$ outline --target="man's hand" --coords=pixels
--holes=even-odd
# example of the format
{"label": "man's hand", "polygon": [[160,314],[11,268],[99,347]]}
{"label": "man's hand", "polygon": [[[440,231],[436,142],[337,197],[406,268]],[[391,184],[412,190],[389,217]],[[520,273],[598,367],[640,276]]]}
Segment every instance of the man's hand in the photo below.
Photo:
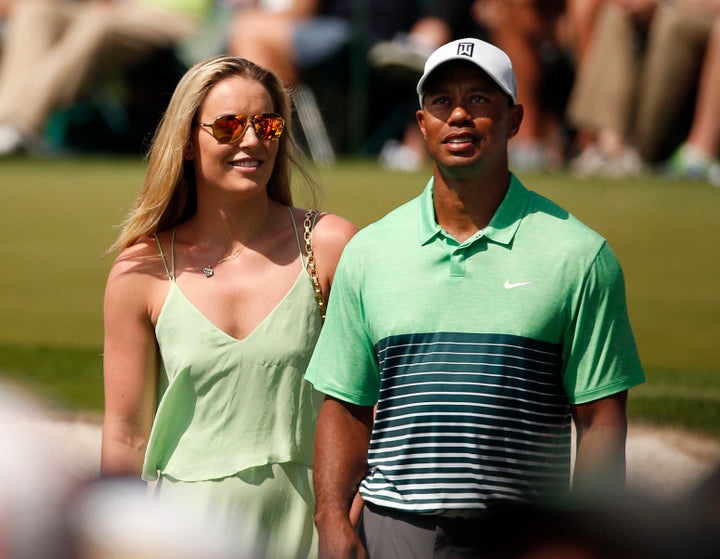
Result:
{"label": "man's hand", "polygon": [[319,559],[365,559],[367,554],[356,531],[349,521],[327,522],[318,525],[319,531]]}
{"label": "man's hand", "polygon": [[373,420],[373,408],[350,404],[328,396],[321,407],[316,434],[314,464],[314,484],[316,499],[316,509],[315,522],[318,528],[320,557],[324,559],[353,559],[366,557],[366,553],[351,520],[352,503],[356,500],[358,487],[367,472],[367,455]]}

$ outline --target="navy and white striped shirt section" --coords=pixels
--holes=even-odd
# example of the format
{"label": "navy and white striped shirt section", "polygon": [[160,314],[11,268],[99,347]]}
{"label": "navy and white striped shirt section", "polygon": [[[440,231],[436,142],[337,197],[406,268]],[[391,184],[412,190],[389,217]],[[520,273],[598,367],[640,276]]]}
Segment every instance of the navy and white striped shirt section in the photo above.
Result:
{"label": "navy and white striped shirt section", "polygon": [[510,335],[443,332],[391,336],[377,343],[375,349],[380,366],[381,391],[369,452],[369,474],[359,489],[366,499],[379,505],[418,513],[435,514],[445,511],[483,509],[499,501],[528,501],[568,491],[570,475],[570,408],[561,378],[561,349],[558,345]]}

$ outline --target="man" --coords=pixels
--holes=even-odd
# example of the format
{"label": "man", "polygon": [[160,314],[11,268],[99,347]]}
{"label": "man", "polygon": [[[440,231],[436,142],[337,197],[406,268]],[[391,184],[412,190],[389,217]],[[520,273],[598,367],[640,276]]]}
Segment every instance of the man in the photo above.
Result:
{"label": "man", "polygon": [[[621,487],[625,480],[626,390],[645,380],[627,315],[622,271],[606,241],[553,203],[527,190],[508,169],[508,142],[517,132],[523,116],[510,60],[504,52],[478,39],[463,39],[443,45],[429,57],[417,87],[421,105],[416,117],[433,164],[433,176],[421,195],[359,233],[346,247],[336,274],[327,319],[306,378],[328,396],[320,412],[315,451],[316,518],[322,557],[413,557],[476,556],[483,551],[482,519],[495,505],[543,501],[567,492],[570,482],[571,417],[578,431],[574,483],[578,488]],[[358,531],[354,530],[348,514],[357,489],[365,502]]]}

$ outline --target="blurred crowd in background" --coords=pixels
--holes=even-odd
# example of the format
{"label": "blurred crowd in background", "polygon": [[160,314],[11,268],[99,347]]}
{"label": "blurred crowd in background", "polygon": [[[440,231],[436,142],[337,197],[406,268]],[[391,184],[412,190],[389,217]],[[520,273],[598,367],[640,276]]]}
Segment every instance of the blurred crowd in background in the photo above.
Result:
{"label": "blurred crowd in background", "polygon": [[512,59],[519,82],[519,100],[526,112],[519,135],[510,142],[510,167],[516,171],[568,169],[578,176],[630,177],[649,172],[720,183],[720,0],[48,0],[0,0],[0,156],[41,156],[77,152],[142,153],[178,79],[190,65],[223,52],[247,57],[277,73],[292,90],[297,113],[297,132],[312,157],[321,164],[331,164],[337,156],[375,156],[383,167],[399,171],[415,171],[425,163],[424,146],[415,122],[417,99],[414,88],[428,53],[449,40],[470,36],[482,38],[504,49]]}

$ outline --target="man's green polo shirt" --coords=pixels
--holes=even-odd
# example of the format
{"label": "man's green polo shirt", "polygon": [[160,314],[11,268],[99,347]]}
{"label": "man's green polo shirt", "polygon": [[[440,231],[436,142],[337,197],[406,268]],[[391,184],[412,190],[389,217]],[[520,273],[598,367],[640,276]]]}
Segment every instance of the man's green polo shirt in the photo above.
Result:
{"label": "man's green polo shirt", "polygon": [[432,179],[421,195],[358,233],[346,247],[336,273],[326,323],[305,377],[320,391],[357,405],[379,405],[369,455],[371,470],[360,489],[367,500],[425,514],[450,509],[484,508],[491,500],[526,500],[567,488],[569,480],[570,434],[570,404],[587,402],[622,391],[645,380],[626,311],[623,274],[615,256],[605,240],[554,203],[529,191],[511,174],[509,190],[489,225],[461,244],[439,227],[434,215]]}

